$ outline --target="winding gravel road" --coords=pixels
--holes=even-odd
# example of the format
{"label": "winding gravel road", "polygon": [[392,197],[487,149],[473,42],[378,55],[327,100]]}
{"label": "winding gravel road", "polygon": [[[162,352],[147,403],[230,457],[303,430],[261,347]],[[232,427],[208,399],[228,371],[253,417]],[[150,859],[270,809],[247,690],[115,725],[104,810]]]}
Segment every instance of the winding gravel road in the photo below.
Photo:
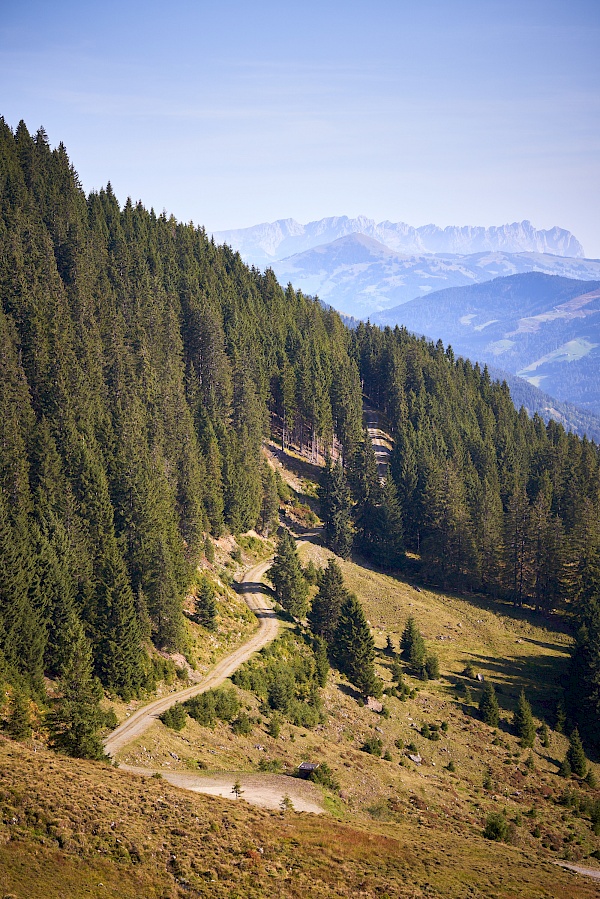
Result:
{"label": "winding gravel road", "polygon": [[126,745],[145,731],[159,715],[175,704],[220,685],[226,679],[242,664],[265,645],[276,638],[279,627],[278,620],[264,591],[262,579],[273,561],[269,559],[256,565],[245,574],[241,583],[245,584],[244,596],[246,603],[258,618],[259,629],[249,640],[232,653],[218,662],[209,672],[190,687],[150,703],[134,713],[108,736],[104,742],[104,750],[112,759]]}

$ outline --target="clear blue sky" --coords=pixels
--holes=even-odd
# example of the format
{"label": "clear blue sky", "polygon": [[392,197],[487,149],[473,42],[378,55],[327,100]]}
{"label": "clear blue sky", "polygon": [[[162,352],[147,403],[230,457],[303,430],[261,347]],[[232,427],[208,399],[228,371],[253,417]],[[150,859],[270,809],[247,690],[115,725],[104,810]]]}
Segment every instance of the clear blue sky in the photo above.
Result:
{"label": "clear blue sky", "polygon": [[22,117],[33,132],[43,124],[53,146],[63,140],[86,191],[111,182],[120,201],[131,198],[215,230],[291,217],[304,222],[330,215],[360,215],[414,224],[499,224],[529,218],[538,229],[559,225],[574,232],[590,256],[600,257],[600,4],[597,0],[384,0],[222,1],[170,2],[114,0],[0,0],[0,113],[13,129]]}

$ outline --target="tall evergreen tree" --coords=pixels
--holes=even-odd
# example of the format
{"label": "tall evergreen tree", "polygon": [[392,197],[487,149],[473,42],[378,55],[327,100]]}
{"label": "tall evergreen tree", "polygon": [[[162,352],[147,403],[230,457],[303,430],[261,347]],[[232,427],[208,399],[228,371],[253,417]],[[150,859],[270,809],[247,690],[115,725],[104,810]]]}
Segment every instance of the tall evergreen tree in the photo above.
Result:
{"label": "tall evergreen tree", "polygon": [[334,464],[328,455],[322,476],[319,494],[321,505],[321,512],[324,523],[324,536],[326,544],[333,552],[343,558],[348,558],[351,552],[353,539],[353,531],[351,515],[352,504],[350,491],[347,485],[342,466],[339,461]]}
{"label": "tall evergreen tree", "polygon": [[103,759],[104,755],[99,733],[103,723],[103,715],[99,704],[102,696],[101,683],[93,676],[91,651],[80,624],[75,631],[71,658],[59,681],[60,694],[49,716],[49,724],[54,745],[71,756],[93,759]]}
{"label": "tall evergreen tree", "polygon": [[275,591],[276,598],[282,607],[296,617],[303,617],[306,611],[308,592],[308,587],[302,571],[294,539],[288,529],[283,529],[278,542],[277,552],[268,574]]}
{"label": "tall evergreen tree", "polygon": [[354,594],[349,594],[341,607],[332,647],[332,654],[338,669],[346,675],[351,683],[365,696],[381,694],[382,683],[376,675],[374,666],[375,650],[374,641],[362,607]]}
{"label": "tall evergreen tree", "polygon": [[525,748],[531,748],[534,744],[536,731],[535,724],[533,719],[531,707],[525,696],[524,690],[521,690],[517,706],[513,718],[513,726],[517,735],[520,739],[521,746]]}
{"label": "tall evergreen tree", "polygon": [[497,727],[499,723],[499,709],[495,691],[492,682],[486,682],[480,698],[479,707],[480,716],[485,723],[493,727]]}
{"label": "tall evergreen tree", "polygon": [[314,634],[324,638],[328,644],[332,644],[336,630],[341,609],[344,602],[348,596],[348,592],[345,587],[341,570],[334,559],[330,559],[326,568],[322,571],[319,581],[319,589],[313,600],[308,617],[308,621],[311,629]]}

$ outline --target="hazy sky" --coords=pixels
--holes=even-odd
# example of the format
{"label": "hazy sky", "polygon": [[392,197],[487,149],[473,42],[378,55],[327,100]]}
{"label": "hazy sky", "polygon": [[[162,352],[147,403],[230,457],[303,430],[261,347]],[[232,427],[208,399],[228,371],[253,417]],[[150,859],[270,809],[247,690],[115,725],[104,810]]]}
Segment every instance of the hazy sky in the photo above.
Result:
{"label": "hazy sky", "polygon": [[537,228],[565,227],[581,240],[588,256],[600,257],[600,2],[596,0],[370,0],[347,0],[166,2],[119,0],[0,0],[0,113],[13,129],[22,117],[32,132],[43,124],[53,146],[63,140],[86,191],[111,182],[121,203],[128,197],[215,230],[292,217],[304,222],[330,215],[361,215],[413,224],[495,224],[530,219]]}

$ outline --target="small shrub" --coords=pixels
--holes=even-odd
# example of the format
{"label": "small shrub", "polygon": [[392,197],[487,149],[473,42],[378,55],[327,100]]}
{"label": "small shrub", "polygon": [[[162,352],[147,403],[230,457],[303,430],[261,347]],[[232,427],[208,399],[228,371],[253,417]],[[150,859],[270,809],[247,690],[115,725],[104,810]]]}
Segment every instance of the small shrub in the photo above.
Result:
{"label": "small shrub", "polygon": [[450,772],[455,772],[456,769],[453,760],[450,760],[446,766],[445,765],[446,769]]}
{"label": "small shrub", "polygon": [[484,837],[489,840],[502,842],[506,841],[509,835],[509,826],[503,814],[499,813],[491,813],[487,818],[483,834]]}
{"label": "small shrub", "polygon": [[439,667],[439,661],[437,656],[433,654],[429,654],[426,658],[425,663],[425,668],[428,678],[433,680],[438,679],[440,674]]}
{"label": "small shrub", "polygon": [[261,772],[276,773],[280,773],[284,767],[280,759],[268,759],[264,758],[259,761],[258,767]]}
{"label": "small shrub", "polygon": [[383,757],[383,759],[387,761],[393,761],[391,753],[388,748],[388,750],[386,750],[382,757]]}
{"label": "small shrub", "polygon": [[280,736],[281,728],[281,717],[275,713],[270,719],[267,728],[267,732],[272,738],[276,739]]}
{"label": "small shrub", "polygon": [[241,548],[237,547],[231,552],[231,557],[236,563],[240,564],[242,561]]}
{"label": "small shrub", "polygon": [[331,769],[326,762],[322,762],[310,775],[309,779],[313,782],[325,787],[337,793],[340,789],[340,785]]}
{"label": "small shrub", "polygon": [[445,719],[441,724],[440,726],[442,731],[445,733],[448,731],[448,723]]}
{"label": "small shrub", "polygon": [[467,677],[471,679],[474,679],[476,675],[474,667],[472,663],[468,662],[465,666],[463,672],[463,676]]}
{"label": "small shrub", "polygon": [[160,715],[159,718],[164,725],[176,731],[181,731],[185,726],[187,722],[187,715],[186,710],[181,703],[176,703]]}
{"label": "small shrub", "polygon": [[368,737],[362,745],[361,750],[369,754],[379,757],[381,757],[383,750],[383,744],[380,738],[374,737]]}
{"label": "small shrub", "polygon": [[237,718],[232,721],[231,726],[233,733],[239,736],[248,736],[252,731],[252,724],[248,715],[243,711]]}

